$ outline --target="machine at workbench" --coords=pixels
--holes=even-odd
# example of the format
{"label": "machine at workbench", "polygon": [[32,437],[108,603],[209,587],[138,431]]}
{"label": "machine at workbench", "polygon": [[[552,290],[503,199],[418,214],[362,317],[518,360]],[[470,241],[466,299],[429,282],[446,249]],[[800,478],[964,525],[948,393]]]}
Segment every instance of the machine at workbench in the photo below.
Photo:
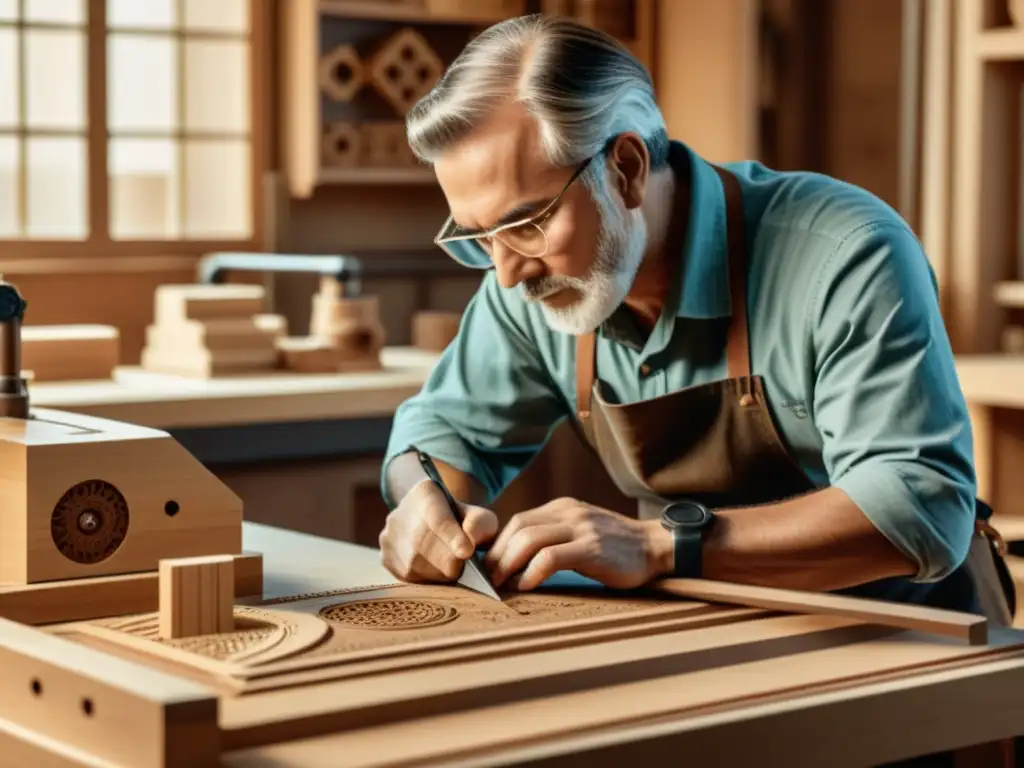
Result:
{"label": "machine at workbench", "polygon": [[[31,407],[19,371],[19,329],[25,306],[13,285],[0,285],[0,425],[5,523],[0,578],[0,763],[21,766],[123,766],[157,768],[542,764],[585,760],[588,765],[615,765],[685,754],[692,765],[867,765],[926,752],[1004,739],[1017,733],[1024,686],[1024,636],[1011,630],[990,630],[983,617],[836,597],[697,581],[665,580],[642,592],[619,594],[566,578],[534,593],[491,598],[459,586],[381,584],[262,599],[262,557],[241,551],[242,503],[164,432]],[[974,699],[1003,710],[974,712]],[[918,711],[915,724],[895,714]]]}

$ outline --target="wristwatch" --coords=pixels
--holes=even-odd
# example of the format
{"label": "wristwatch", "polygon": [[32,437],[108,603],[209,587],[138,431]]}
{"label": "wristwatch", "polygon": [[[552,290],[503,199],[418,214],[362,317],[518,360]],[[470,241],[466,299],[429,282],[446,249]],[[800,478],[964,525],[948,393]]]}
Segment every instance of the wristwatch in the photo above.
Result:
{"label": "wristwatch", "polygon": [[661,515],[661,525],[672,533],[674,545],[674,569],[673,573],[674,577],[700,578],[702,573],[702,547],[704,535],[714,522],[715,516],[707,507],[693,500],[681,500],[669,504],[663,508]]}

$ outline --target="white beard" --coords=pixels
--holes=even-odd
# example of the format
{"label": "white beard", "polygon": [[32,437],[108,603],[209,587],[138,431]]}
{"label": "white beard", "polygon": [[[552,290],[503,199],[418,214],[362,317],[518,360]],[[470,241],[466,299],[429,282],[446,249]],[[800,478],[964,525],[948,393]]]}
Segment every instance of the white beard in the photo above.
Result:
{"label": "white beard", "polygon": [[554,331],[577,336],[595,330],[604,323],[626,298],[641,264],[647,244],[646,223],[639,208],[622,212],[603,189],[593,190],[598,206],[601,224],[594,263],[587,277],[551,276],[521,284],[524,297],[530,301],[537,301],[564,288],[575,289],[583,297],[570,306],[555,308],[541,302],[540,306],[546,322]]}

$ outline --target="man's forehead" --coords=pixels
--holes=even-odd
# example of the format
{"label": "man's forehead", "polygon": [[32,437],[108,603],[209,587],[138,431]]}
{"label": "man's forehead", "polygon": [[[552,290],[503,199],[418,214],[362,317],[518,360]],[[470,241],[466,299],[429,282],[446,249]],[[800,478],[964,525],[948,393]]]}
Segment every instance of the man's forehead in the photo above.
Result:
{"label": "man's forehead", "polygon": [[485,123],[451,149],[435,163],[435,170],[455,220],[460,226],[471,229],[486,228],[496,223],[509,211],[524,203],[532,202],[539,194],[543,194],[554,171],[543,152],[539,125],[520,104],[514,104],[499,110]]}

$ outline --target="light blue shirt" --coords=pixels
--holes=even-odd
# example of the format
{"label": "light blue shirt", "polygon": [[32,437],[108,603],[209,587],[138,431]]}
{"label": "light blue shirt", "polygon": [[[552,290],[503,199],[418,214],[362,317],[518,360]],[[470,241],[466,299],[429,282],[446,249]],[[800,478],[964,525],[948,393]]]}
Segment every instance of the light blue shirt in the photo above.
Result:
{"label": "light blue shirt", "polygon": [[[932,581],[947,575],[964,561],[972,537],[976,488],[970,422],[938,304],[936,282],[918,239],[893,209],[863,190],[818,174],[774,172],[753,161],[724,166],[738,176],[743,192],[749,258],[748,309],[753,374],[764,376],[769,406],[785,444],[816,486],[835,486],[846,492],[880,531],[918,565],[917,581]],[[466,309],[458,334],[420,392],[397,409],[384,464],[413,445],[477,478],[494,498],[539,451],[558,421],[575,413],[575,338],[549,329],[538,307],[523,300],[518,289],[501,289],[490,271]],[[725,200],[720,180],[711,166],[688,150],[693,167],[692,207],[677,302],[667,306],[647,340],[636,338],[618,314],[602,328],[597,347],[597,371],[621,403],[634,402],[726,377],[723,321],[730,313],[727,267]]]}

